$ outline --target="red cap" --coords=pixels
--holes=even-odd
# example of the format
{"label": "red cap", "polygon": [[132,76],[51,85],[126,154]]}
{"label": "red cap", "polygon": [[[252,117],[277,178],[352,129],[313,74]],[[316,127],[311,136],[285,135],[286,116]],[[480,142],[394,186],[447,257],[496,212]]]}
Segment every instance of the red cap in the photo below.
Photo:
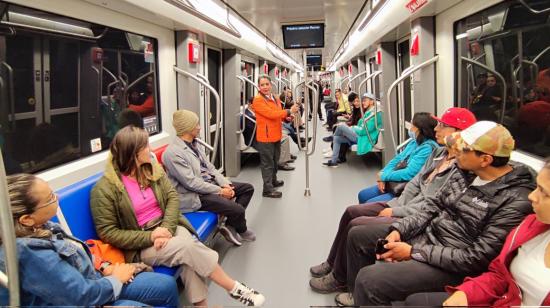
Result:
{"label": "red cap", "polygon": [[433,116],[433,118],[449,126],[463,130],[469,127],[477,121],[475,116],[469,109],[453,107],[446,110],[445,112],[440,118]]}

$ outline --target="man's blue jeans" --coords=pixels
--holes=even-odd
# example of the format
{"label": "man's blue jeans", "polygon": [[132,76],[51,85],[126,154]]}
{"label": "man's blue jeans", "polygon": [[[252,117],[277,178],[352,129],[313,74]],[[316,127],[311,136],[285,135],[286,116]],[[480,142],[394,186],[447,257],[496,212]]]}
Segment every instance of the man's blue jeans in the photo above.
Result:
{"label": "man's blue jeans", "polygon": [[333,136],[333,154],[331,160],[333,162],[337,162],[340,150],[341,144],[346,143],[352,145],[357,143],[357,136],[355,132],[351,128],[346,125],[337,126]]}

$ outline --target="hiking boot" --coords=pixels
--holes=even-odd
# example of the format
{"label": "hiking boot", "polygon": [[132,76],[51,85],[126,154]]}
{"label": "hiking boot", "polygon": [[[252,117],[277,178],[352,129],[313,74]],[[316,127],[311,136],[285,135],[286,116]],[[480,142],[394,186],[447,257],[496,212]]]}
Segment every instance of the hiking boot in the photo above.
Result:
{"label": "hiking boot", "polygon": [[235,285],[233,289],[228,293],[231,297],[237,300],[246,306],[254,306],[258,307],[262,306],[265,301],[265,297],[261,294],[253,289],[235,280]]}
{"label": "hiking boot", "polygon": [[282,180],[277,180],[272,183],[274,187],[280,187],[284,185],[284,181]]}
{"label": "hiking boot", "polygon": [[240,236],[238,235],[236,231],[233,230],[233,228],[226,226],[221,226],[220,228],[219,226],[219,231],[222,235],[228,242],[232,243],[237,246],[241,246],[242,244],[239,240]]}
{"label": "hiking boot", "polygon": [[241,241],[247,241],[251,242],[256,240],[256,236],[254,232],[252,230],[248,229],[247,231],[240,233],[239,234]]}
{"label": "hiking boot", "polygon": [[281,198],[282,196],[282,192],[274,190],[272,191],[264,191],[262,194],[263,197],[274,198]]}
{"label": "hiking boot", "polygon": [[318,265],[314,266],[310,268],[310,272],[313,277],[319,278],[326,275],[330,273],[332,269],[330,265],[326,261]]}
{"label": "hiking boot", "polygon": [[352,294],[353,293],[346,292],[345,293],[341,293],[336,295],[335,300],[336,304],[340,307],[355,306],[354,301]]}
{"label": "hiking boot", "polygon": [[336,162],[332,162],[334,161],[330,160],[322,164],[328,167],[336,168],[338,167],[338,163]]}
{"label": "hiking boot", "polygon": [[347,287],[345,283],[340,282],[336,280],[331,272],[324,276],[319,278],[314,278],[310,279],[309,283],[311,288],[316,292],[325,294],[328,293],[346,291]]}

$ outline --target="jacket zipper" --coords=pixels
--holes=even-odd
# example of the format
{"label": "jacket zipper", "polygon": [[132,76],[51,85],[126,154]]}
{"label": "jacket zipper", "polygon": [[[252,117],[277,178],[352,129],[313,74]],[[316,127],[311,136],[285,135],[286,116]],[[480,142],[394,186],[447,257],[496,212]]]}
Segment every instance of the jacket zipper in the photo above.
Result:
{"label": "jacket zipper", "polygon": [[265,127],[266,127],[266,137],[269,138],[268,129],[267,123]]}

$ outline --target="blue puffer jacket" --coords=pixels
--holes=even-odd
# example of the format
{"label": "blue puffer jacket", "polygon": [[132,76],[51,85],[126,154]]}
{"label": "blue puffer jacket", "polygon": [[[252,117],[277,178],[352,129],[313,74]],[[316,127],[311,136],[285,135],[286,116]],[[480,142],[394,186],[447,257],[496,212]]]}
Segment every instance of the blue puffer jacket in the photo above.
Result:
{"label": "blue puffer jacket", "polygon": [[[104,277],[94,269],[91,259],[91,254],[84,243],[85,250],[80,248],[64,239],[67,235],[62,231],[59,225],[53,223],[49,223],[45,226],[52,231],[53,235],[48,239],[28,238],[16,238],[19,270],[21,306],[46,306],[50,305],[63,306],[98,306],[107,304],[116,300],[122,289],[122,283],[113,277]],[[0,287],[0,306],[8,305],[9,292],[6,288]],[[0,269],[5,272],[5,252],[2,246],[0,250]]]}
{"label": "blue puffer jacket", "polygon": [[[399,182],[411,180],[420,170],[435,149],[439,147],[439,146],[434,140],[428,139],[419,145],[415,140],[411,140],[406,146],[404,150],[398,154],[382,169],[380,177],[382,181],[392,181]],[[407,167],[399,170],[394,170],[395,166],[404,159],[407,159]]]}

